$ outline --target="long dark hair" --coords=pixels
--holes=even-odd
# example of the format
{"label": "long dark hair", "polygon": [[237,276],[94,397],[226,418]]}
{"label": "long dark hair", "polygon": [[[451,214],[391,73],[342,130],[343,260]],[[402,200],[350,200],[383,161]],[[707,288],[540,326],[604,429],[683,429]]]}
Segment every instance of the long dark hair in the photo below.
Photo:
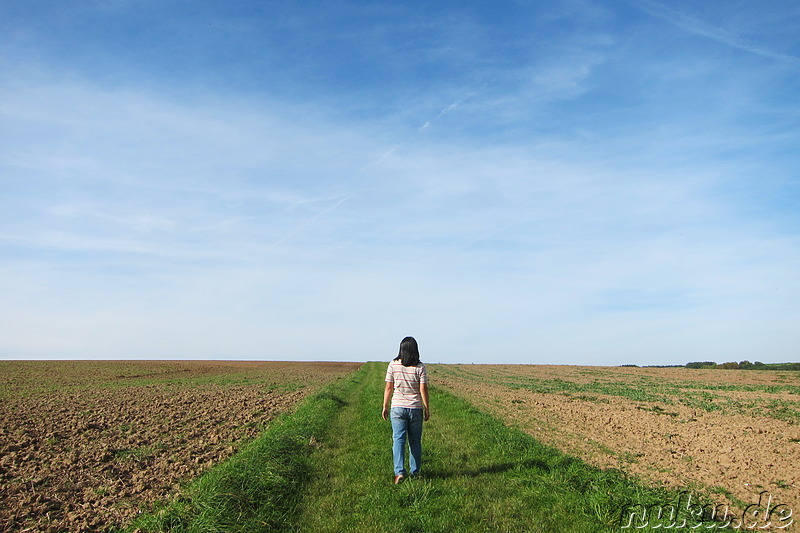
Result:
{"label": "long dark hair", "polygon": [[420,356],[417,342],[413,337],[409,336],[401,340],[398,356],[393,360],[400,360],[403,366],[417,366],[420,362]]}

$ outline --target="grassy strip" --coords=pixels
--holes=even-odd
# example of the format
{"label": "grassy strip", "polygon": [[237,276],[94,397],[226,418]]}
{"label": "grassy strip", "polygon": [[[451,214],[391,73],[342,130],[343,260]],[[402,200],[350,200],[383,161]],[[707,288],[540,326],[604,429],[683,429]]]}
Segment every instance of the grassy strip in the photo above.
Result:
{"label": "grassy strip", "polygon": [[261,436],[227,461],[213,468],[187,488],[185,496],[137,519],[129,529],[144,532],[246,532],[285,530],[293,516],[301,495],[311,476],[313,466],[309,461],[319,442],[324,440],[330,427],[330,420],[335,419],[347,404],[346,398],[352,395],[352,389],[363,380],[360,370],[327,386],[306,400],[293,412],[277,418]]}
{"label": "grassy strip", "polygon": [[[425,426],[423,440],[424,453],[423,480],[410,480],[399,486],[391,484],[391,426],[379,418],[385,363],[369,363],[362,368],[367,378],[354,389],[351,401],[339,413],[319,450],[310,457],[310,465],[315,474],[304,497],[300,513],[292,527],[294,531],[332,532],[351,531],[359,532],[392,531],[417,532],[489,531],[617,531],[628,515],[625,510],[643,510],[635,505],[652,506],[647,527],[667,527],[678,518],[669,515],[670,506],[678,507],[679,494],[642,486],[616,470],[600,470],[539,443],[529,436],[476,409],[467,402],[433,386],[431,390],[432,418]],[[664,510],[660,520],[653,520],[652,510]],[[684,512],[677,521],[687,518],[687,524],[694,524]],[[643,524],[638,520],[632,529]]]}
{"label": "grassy strip", "polygon": [[504,374],[496,372],[483,374],[448,365],[436,365],[436,373],[464,380],[545,394],[559,394],[589,401],[604,401],[590,395],[595,394],[621,397],[634,401],[672,405],[677,403],[709,412],[740,413],[744,412],[786,421],[800,421],[800,402],[765,398],[744,401],[719,395],[708,391],[736,391],[799,394],[800,387],[793,385],[743,385],[690,382],[665,382],[644,376],[630,381],[597,381],[586,383],[578,383],[557,378],[545,379],[519,376],[509,372]]}
{"label": "grassy strip", "polygon": [[[642,487],[616,470],[600,470],[545,446],[443,390],[432,388],[433,419],[425,425],[423,478],[396,486],[391,483],[391,426],[378,417],[386,363],[371,363],[306,400],[294,413],[278,418],[264,435],[228,461],[214,468],[187,489],[187,496],[137,520],[130,529],[151,532],[365,531],[447,532],[456,531],[618,531],[625,510],[642,511],[634,505],[677,507],[678,494]],[[676,520],[665,513],[657,523],[650,518],[646,526],[657,527]]]}
{"label": "grassy strip", "polygon": [[[581,371],[580,374],[601,376],[593,382],[581,384],[557,378],[547,379],[531,377],[515,374],[513,370],[486,372],[476,372],[454,365],[435,365],[438,370],[464,379],[513,387],[530,388],[536,392],[552,393],[562,391],[591,391],[627,397],[632,393],[628,389],[638,389],[642,387],[653,388],[672,395],[680,391],[719,391],[724,392],[735,391],[752,392],[800,394],[800,386],[793,383],[769,384],[737,384],[721,382],[674,381],[666,382],[661,377],[645,376],[627,377],[628,381],[620,381],[618,375],[596,371]],[[690,369],[686,374],[692,374]]]}

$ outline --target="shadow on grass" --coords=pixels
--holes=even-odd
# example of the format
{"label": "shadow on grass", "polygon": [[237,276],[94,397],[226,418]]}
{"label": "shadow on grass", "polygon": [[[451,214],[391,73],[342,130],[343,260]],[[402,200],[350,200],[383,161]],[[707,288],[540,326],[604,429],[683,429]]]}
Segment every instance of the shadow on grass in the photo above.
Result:
{"label": "shadow on grass", "polygon": [[332,400],[339,408],[344,407],[349,405],[349,402],[343,400],[337,396],[329,393],[322,393],[318,395],[318,398],[322,398]]}
{"label": "shadow on grass", "polygon": [[436,469],[423,471],[423,477],[427,479],[444,479],[456,477],[475,477],[488,474],[494,474],[506,472],[512,470],[536,470],[540,472],[547,473],[551,472],[551,467],[543,461],[533,460],[519,462],[508,462],[495,464],[473,469],[441,470]]}

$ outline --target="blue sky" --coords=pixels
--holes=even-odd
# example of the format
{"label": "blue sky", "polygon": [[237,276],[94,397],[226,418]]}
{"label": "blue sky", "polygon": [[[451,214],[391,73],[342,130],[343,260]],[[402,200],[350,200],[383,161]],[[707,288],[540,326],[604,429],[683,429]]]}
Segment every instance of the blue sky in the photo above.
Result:
{"label": "blue sky", "polygon": [[800,5],[781,1],[327,2],[176,2],[142,1],[53,2],[0,0],[0,358],[78,358],[371,360],[391,358],[404,335],[415,335],[425,361],[585,364],[680,364],[698,360],[797,361],[800,354],[800,150]]}

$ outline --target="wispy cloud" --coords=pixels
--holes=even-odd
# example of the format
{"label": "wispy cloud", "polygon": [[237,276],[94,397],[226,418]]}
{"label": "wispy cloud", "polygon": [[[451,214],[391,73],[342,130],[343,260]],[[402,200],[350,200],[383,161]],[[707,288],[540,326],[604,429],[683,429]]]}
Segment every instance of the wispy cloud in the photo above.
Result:
{"label": "wispy cloud", "polygon": [[651,0],[646,0],[639,2],[632,2],[631,4],[665,21],[690,33],[701,36],[731,47],[761,56],[786,62],[796,65],[800,64],[800,57],[771,50],[747,39],[733,30],[704,21],[688,13],[680,11],[662,3]]}

